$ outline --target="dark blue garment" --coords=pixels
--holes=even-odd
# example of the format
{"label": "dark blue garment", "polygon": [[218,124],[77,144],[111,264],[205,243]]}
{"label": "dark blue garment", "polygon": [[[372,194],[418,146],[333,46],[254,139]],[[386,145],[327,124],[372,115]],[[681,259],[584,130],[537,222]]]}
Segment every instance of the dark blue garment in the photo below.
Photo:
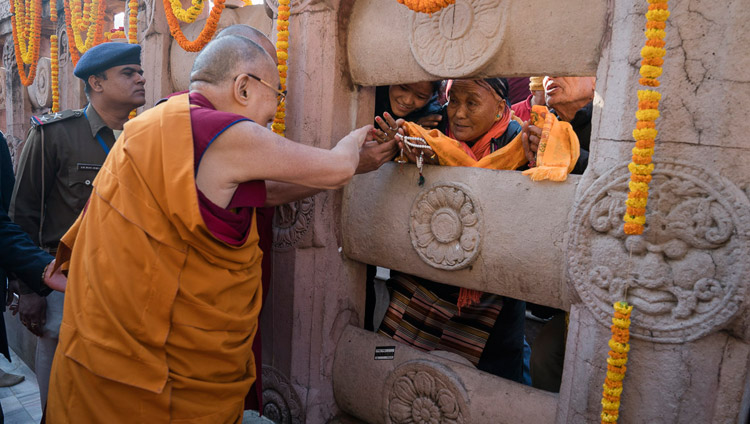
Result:
{"label": "dark blue garment", "polygon": [[[4,311],[7,292],[6,281],[6,272],[12,272],[21,279],[32,289],[43,296],[49,293],[50,289],[43,284],[42,273],[47,264],[53,260],[52,256],[38,248],[24,231],[10,219],[7,213],[7,208],[12,192],[14,181],[14,176],[8,147],[4,136],[0,135],[0,198],[2,202],[0,209],[0,301],[2,310]],[[0,313],[0,353],[10,360],[7,340],[3,316]]]}

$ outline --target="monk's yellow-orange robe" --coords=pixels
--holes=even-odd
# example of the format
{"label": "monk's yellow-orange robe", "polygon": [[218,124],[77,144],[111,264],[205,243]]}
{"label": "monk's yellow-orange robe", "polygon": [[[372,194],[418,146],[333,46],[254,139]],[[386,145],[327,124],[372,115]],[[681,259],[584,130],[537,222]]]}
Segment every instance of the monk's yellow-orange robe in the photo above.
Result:
{"label": "monk's yellow-orange robe", "polygon": [[255,221],[245,244],[233,247],[215,238],[207,228],[200,214],[194,175],[193,144],[187,95],[180,95],[128,122],[95,181],[95,186],[87,208],[61,241],[58,263],[67,262],[69,273],[60,339],[54,360],[47,409],[48,424],[139,423],[241,423],[243,400],[256,376],[251,347],[261,306],[261,258]]}

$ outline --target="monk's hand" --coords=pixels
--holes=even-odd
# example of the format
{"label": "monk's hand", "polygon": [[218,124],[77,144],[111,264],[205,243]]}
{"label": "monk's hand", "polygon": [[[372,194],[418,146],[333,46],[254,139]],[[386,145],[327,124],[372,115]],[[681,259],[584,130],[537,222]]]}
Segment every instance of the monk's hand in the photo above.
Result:
{"label": "monk's hand", "polygon": [[48,266],[45,271],[44,279],[44,283],[49,287],[56,291],[65,292],[66,287],[67,283],[67,278],[62,271],[62,267],[56,267],[55,264],[56,260],[53,260]]}
{"label": "monk's hand", "polygon": [[332,150],[333,151],[337,152],[341,159],[342,160],[351,165],[352,175],[353,175],[358,166],[360,155],[360,150],[365,143],[369,141],[374,141],[373,130],[373,125],[366,125],[351,132],[346,136],[340,140]]}
{"label": "monk's hand", "polygon": [[437,128],[442,119],[442,115],[438,114],[431,114],[418,119],[416,123],[422,127],[430,129]]}
{"label": "monk's hand", "polygon": [[359,163],[355,174],[364,174],[376,170],[386,162],[391,161],[398,151],[397,141],[394,139],[383,143],[372,141],[365,142],[360,151]]}
{"label": "monk's hand", "polygon": [[22,324],[33,334],[41,337],[43,332],[43,327],[46,322],[46,311],[47,303],[45,298],[34,293],[24,294],[20,296],[18,309],[19,313],[19,318]]}
{"label": "monk's hand", "polygon": [[534,164],[536,160],[536,155],[542,135],[542,129],[533,125],[528,121],[526,121],[523,126],[522,133],[522,143],[526,157],[530,164]]}

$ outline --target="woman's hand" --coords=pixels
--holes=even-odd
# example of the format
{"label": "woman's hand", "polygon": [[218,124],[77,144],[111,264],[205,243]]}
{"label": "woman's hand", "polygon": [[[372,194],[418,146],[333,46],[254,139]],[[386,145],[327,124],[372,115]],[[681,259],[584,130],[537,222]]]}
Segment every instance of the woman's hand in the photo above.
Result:
{"label": "woman's hand", "polygon": [[442,119],[442,115],[438,114],[431,114],[418,119],[416,123],[421,126],[425,128],[430,129],[437,128]]}
{"label": "woman's hand", "polygon": [[526,121],[523,126],[522,133],[522,143],[527,160],[529,161],[530,167],[534,166],[536,159],[536,155],[542,135],[542,129],[533,125],[528,121]]}
{"label": "woman's hand", "polygon": [[396,120],[387,112],[384,112],[383,118],[379,117],[379,116],[375,118],[376,122],[380,129],[376,129],[374,133],[378,142],[383,143],[387,142],[394,139],[398,131],[401,124],[406,121],[402,119]]}

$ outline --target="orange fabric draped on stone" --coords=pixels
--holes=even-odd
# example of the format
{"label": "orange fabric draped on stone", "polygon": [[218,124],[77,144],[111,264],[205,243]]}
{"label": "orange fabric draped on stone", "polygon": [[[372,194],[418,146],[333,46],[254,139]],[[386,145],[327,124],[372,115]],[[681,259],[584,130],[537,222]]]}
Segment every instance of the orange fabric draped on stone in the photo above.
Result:
{"label": "orange fabric draped on stone", "polygon": [[193,163],[193,144],[187,95],[179,95],[128,122],[94,182],[94,190],[86,210],[62,239],[57,262],[70,262],[60,342],[54,359],[47,410],[48,423],[125,423],[140,422],[241,423],[243,401],[256,375],[251,347],[261,305],[261,259],[255,217],[247,241],[241,246],[232,246],[215,239],[204,223],[199,210]]}

